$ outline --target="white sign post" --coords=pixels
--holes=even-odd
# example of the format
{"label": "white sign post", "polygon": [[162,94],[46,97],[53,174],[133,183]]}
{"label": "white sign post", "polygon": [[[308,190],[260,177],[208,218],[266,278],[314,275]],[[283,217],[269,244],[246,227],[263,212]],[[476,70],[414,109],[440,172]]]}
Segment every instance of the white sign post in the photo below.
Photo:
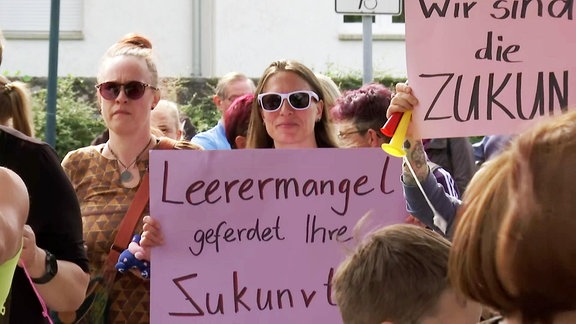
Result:
{"label": "white sign post", "polygon": [[372,61],[372,16],[379,14],[384,14],[397,15],[401,14],[402,8],[402,0],[335,0],[335,9],[336,13],[351,15],[363,15],[362,19],[363,27],[363,83],[366,84],[373,81],[372,70],[373,70]]}
{"label": "white sign post", "polygon": [[401,12],[401,0],[335,0],[335,10],[337,13],[353,15],[369,15],[384,14],[399,15]]}

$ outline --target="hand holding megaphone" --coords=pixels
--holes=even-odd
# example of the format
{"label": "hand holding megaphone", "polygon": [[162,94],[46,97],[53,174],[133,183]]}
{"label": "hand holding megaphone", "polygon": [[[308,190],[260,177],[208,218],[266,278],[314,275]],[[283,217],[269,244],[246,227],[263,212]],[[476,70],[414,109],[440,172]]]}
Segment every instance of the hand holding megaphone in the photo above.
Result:
{"label": "hand holding megaphone", "polygon": [[412,111],[407,111],[403,113],[394,113],[389,120],[389,122],[393,118],[399,119],[397,126],[393,134],[390,142],[382,144],[382,149],[389,154],[396,157],[405,157],[406,153],[403,148],[403,146],[410,121],[412,115]]}
{"label": "hand holding megaphone", "polygon": [[418,102],[416,98],[411,94],[412,90],[407,83],[400,83],[396,85],[396,94],[392,99],[388,111],[389,117],[387,123],[379,130],[386,136],[391,138],[390,143],[386,143],[382,145],[382,149],[389,154],[398,157],[402,157],[406,155],[403,147],[412,114],[412,109]]}

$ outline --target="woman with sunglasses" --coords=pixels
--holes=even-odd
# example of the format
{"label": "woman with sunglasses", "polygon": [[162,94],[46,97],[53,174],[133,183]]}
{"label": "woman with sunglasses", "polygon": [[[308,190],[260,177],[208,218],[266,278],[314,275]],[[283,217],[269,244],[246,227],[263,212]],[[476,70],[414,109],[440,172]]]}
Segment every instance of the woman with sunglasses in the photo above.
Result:
{"label": "woman with sunglasses", "polygon": [[252,108],[247,144],[247,148],[300,148],[337,147],[324,104],[325,95],[321,83],[311,70],[299,62],[286,60],[274,61],[263,73],[256,90],[256,99]]}
{"label": "woman with sunglasses", "polygon": [[[107,256],[122,221],[148,167],[148,151],[158,146],[158,139],[151,134],[150,123],[151,110],[155,108],[160,99],[160,92],[158,88],[158,75],[150,41],[142,36],[132,34],[126,36],[108,50],[103,59],[97,77],[97,99],[101,113],[109,131],[109,139],[106,143],[82,148],[68,153],[62,164],[74,187],[81,206],[85,240],[93,278],[103,277]],[[116,276],[109,295],[109,310],[107,314],[102,315],[102,322],[110,322],[149,323],[149,282],[131,273]],[[178,142],[174,148],[199,148],[188,142]],[[142,229],[140,223],[136,229],[139,234]]]}
{"label": "woman with sunglasses", "polygon": [[[275,61],[267,68],[260,80],[253,98],[254,102],[251,107],[247,144],[245,148],[316,148],[320,147],[331,148],[337,147],[323,101],[325,95],[320,81],[312,71],[298,61]],[[148,247],[156,246],[164,244],[164,237],[159,223],[154,217],[146,216],[144,220],[142,239],[142,244]],[[242,101],[249,101],[251,96],[243,96]],[[150,250],[146,249],[144,253],[149,256]],[[245,103],[237,101],[233,103],[240,105]]]}

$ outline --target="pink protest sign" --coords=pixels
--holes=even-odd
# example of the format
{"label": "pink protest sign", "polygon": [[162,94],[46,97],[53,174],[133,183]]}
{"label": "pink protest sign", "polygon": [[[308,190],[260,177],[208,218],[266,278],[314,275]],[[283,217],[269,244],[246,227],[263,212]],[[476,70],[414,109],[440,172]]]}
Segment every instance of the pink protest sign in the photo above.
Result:
{"label": "pink protest sign", "polygon": [[210,151],[151,151],[150,170],[151,191],[150,196],[151,214],[159,220],[166,238],[165,244],[152,251],[151,318],[154,323],[340,323],[339,311],[331,297],[331,279],[334,270],[345,255],[345,248],[353,244],[353,228],[359,218],[371,210],[371,223],[385,225],[404,221],[406,214],[400,179],[401,160],[389,157],[380,149],[256,150]]}
{"label": "pink protest sign", "polygon": [[573,109],[576,102],[576,61],[573,54],[576,50],[576,26],[573,1],[551,0],[526,1],[486,0],[481,1],[415,0],[406,2],[406,36],[408,79],[421,104],[416,108],[413,117],[415,127],[423,138],[516,133],[531,123],[551,115],[558,115],[566,108]]}

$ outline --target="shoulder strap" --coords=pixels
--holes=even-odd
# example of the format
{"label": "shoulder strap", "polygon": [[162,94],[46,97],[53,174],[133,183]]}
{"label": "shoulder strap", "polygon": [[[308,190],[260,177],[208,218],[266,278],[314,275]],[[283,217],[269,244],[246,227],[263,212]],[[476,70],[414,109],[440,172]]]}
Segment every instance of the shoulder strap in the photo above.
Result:
{"label": "shoulder strap", "polygon": [[148,203],[149,197],[149,175],[147,171],[141,179],[140,186],[136,193],[134,198],[119,226],[119,230],[111,247],[105,264],[105,272],[113,270],[120,254],[127,248],[140,217],[144,211]]}
{"label": "shoulder strap", "polygon": [[[149,201],[149,175],[147,171],[142,178],[140,185],[131,204],[128,209],[126,214],[119,226],[119,230],[111,247],[105,265],[105,272],[113,270],[119,256],[127,247],[129,243],[140,218],[144,211]],[[174,149],[178,141],[165,137],[161,137],[158,142],[157,149]]]}

